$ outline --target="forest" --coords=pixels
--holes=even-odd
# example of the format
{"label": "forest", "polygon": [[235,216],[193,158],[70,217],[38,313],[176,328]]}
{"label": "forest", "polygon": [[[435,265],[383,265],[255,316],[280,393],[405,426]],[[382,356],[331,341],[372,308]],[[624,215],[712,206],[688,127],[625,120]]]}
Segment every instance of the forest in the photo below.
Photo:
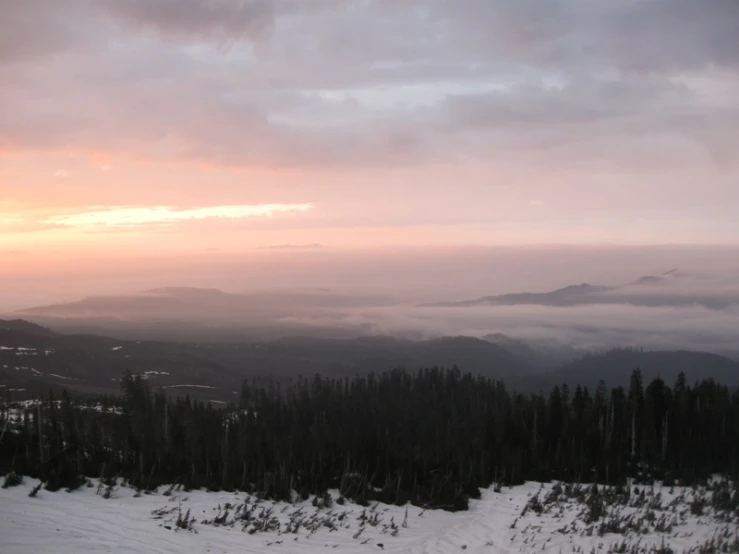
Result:
{"label": "forest", "polygon": [[246,381],[231,406],[218,407],[186,397],[168,398],[162,389],[153,390],[142,376],[127,372],[121,380],[121,395],[82,400],[50,394],[30,403],[0,402],[0,474],[40,477],[48,490],[79,488],[88,477],[123,478],[133,487],[144,492],[164,484],[178,484],[187,489],[242,490],[268,498],[290,500],[336,489],[342,497],[365,503],[373,500],[451,510],[465,509],[482,487],[512,485],[532,480],[622,485],[626,480],[695,483],[717,473],[739,479],[739,392],[710,380],[689,384],[682,373],[671,386],[658,378],[644,384],[640,370],[633,371],[628,388],[555,386],[546,393],[522,394],[507,389],[504,383],[453,369],[396,370],[354,378],[313,377],[258,385]]}

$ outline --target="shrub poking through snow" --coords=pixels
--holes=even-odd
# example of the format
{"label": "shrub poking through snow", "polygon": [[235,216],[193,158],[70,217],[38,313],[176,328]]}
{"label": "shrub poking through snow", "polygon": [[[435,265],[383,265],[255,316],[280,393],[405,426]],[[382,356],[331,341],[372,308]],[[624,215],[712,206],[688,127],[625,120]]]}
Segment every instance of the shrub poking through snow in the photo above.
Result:
{"label": "shrub poking through snow", "polygon": [[181,510],[179,511],[178,516],[176,523],[177,528],[187,530],[191,530],[192,526],[193,520],[190,515],[190,511],[189,508],[183,517]]}
{"label": "shrub poking through snow", "polygon": [[37,485],[32,488],[28,495],[28,496],[32,498],[36,497],[43,485],[43,482],[39,482]]}
{"label": "shrub poking through snow", "polygon": [[3,481],[2,488],[8,488],[16,486],[22,484],[23,480],[22,476],[12,471],[6,475]]}

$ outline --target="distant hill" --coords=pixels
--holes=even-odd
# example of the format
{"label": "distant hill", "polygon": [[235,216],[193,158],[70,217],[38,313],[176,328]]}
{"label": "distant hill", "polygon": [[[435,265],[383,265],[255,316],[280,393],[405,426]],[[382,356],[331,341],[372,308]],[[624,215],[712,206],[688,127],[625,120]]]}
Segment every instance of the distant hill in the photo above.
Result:
{"label": "distant hill", "polygon": [[263,353],[311,361],[322,360],[335,366],[347,365],[358,373],[364,373],[402,367],[412,371],[422,368],[437,366],[449,368],[456,365],[463,371],[498,379],[532,373],[532,367],[504,348],[486,341],[470,337],[447,337],[423,341],[402,340],[390,337],[366,337],[354,339],[318,339],[306,337],[280,339],[273,342],[261,343],[259,347]]}
{"label": "distant hill", "polygon": [[500,346],[535,369],[542,370],[553,370],[584,355],[586,351],[570,346],[545,341],[529,342],[513,338],[501,333],[494,333],[481,337],[485,340]]}
{"label": "distant hill", "polygon": [[496,379],[509,378],[532,372],[528,364],[501,347],[483,340],[466,337],[452,337],[426,341],[401,340],[388,337],[372,337],[353,339],[320,339],[304,337],[267,342],[240,341],[212,343],[124,340],[94,335],[62,334],[28,322],[0,320],[0,391],[22,388],[27,395],[63,387],[82,393],[103,393],[118,392],[120,376],[127,370],[145,375],[155,388],[159,386],[180,394],[188,393],[199,398],[231,401],[245,379],[276,379],[287,381],[299,375],[308,376],[318,373],[336,376],[350,376],[402,367],[412,371],[425,367],[450,367],[456,364],[462,370]]}
{"label": "distant hill", "polygon": [[571,285],[551,291],[535,293],[527,292],[488,296],[467,300],[421,304],[421,307],[457,307],[536,305],[555,307],[567,307],[598,304],[658,307],[699,305],[711,309],[723,309],[732,305],[739,305],[739,291],[721,291],[713,293],[704,291],[691,291],[687,288],[674,287],[674,280],[680,278],[678,273],[669,272],[660,276],[647,275],[625,285],[594,285],[586,283]]}
{"label": "distant hill", "polygon": [[17,312],[21,317],[83,319],[111,319],[135,321],[178,321],[224,323],[255,320],[266,317],[281,317],[305,311],[326,308],[393,305],[393,300],[384,296],[368,296],[341,294],[319,289],[268,290],[246,294],[225,292],[217,289],[169,286],[157,288],[131,294],[90,296],[76,301],[28,308]]}
{"label": "distant hill", "polygon": [[731,359],[731,360],[739,362],[739,350],[722,350],[724,351],[720,351],[716,352],[716,353],[726,357],[727,358]]}
{"label": "distant hill", "polygon": [[426,307],[459,307],[483,305],[496,305],[505,306],[527,304],[536,304],[552,306],[569,306],[578,304],[595,303],[597,294],[615,289],[612,287],[596,286],[584,283],[579,285],[572,285],[551,291],[540,293],[525,292],[482,297],[477,299],[455,302],[445,302],[422,305]]}
{"label": "distant hill", "polygon": [[215,297],[220,297],[229,296],[229,294],[219,289],[211,288],[183,287],[173,286],[166,287],[155,288],[144,291],[144,294],[157,295],[163,295],[175,297],[191,297],[195,298],[200,297],[211,299]]}
{"label": "distant hill", "polygon": [[0,390],[19,389],[28,396],[54,389],[68,388],[73,391],[91,394],[117,392],[119,387],[118,381],[125,370],[146,375],[155,386],[187,385],[206,385],[218,381],[217,394],[210,398],[219,398],[226,391],[237,390],[243,378],[239,373],[217,363],[200,354],[196,345],[123,340],[93,335],[66,335],[26,322],[0,320]]}
{"label": "distant hill", "polygon": [[581,385],[595,388],[602,379],[609,386],[628,386],[631,373],[635,369],[640,368],[645,382],[660,376],[670,387],[681,372],[685,374],[688,383],[711,378],[718,382],[731,386],[739,386],[739,362],[711,353],[687,351],[642,351],[626,349],[617,349],[598,355],[589,355],[547,374],[525,377],[519,383],[525,388],[539,388],[546,389],[555,384]]}
{"label": "distant hill", "polygon": [[641,277],[632,283],[632,285],[643,285],[658,284],[664,282],[666,278],[663,276],[657,276],[647,275]]}
{"label": "distant hill", "polygon": [[0,395],[15,388],[27,396],[63,387],[84,394],[111,393],[119,391],[119,379],[125,370],[144,375],[152,385],[180,395],[186,394],[206,400],[231,401],[245,379],[261,381],[273,378],[288,384],[299,375],[310,376],[316,373],[338,377],[348,377],[399,368],[415,371],[421,368],[457,366],[461,371],[505,381],[512,387],[521,390],[547,389],[555,384],[596,386],[601,379],[611,386],[627,385],[632,370],[639,367],[647,380],[659,375],[670,385],[682,371],[690,382],[709,377],[728,385],[739,385],[739,363],[719,355],[687,351],[651,352],[616,350],[600,355],[589,355],[544,374],[531,360],[539,355],[537,349],[503,335],[492,335],[500,343],[464,336],[415,341],[383,336],[343,339],[324,339],[309,337],[286,338],[274,341],[186,342],[123,340],[104,336],[58,333],[26,321],[0,321]]}
{"label": "distant hill", "polygon": [[0,320],[0,331],[27,332],[42,335],[53,335],[54,333],[52,330],[32,322],[21,319],[16,319],[12,320]]}
{"label": "distant hill", "polygon": [[504,379],[532,372],[531,367],[524,361],[518,358],[501,346],[479,339],[468,337],[448,337],[439,339],[414,343],[407,365],[411,368],[430,367],[434,366],[445,367],[457,366],[464,371],[500,379]]}

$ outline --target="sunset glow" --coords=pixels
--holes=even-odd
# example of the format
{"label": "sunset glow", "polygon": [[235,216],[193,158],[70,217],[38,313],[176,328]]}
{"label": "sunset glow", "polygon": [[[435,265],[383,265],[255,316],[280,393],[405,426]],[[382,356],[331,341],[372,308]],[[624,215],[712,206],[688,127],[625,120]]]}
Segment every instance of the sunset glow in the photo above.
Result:
{"label": "sunset glow", "polygon": [[[516,247],[550,244],[590,245],[739,244],[739,157],[739,76],[736,3],[722,1],[663,0],[616,3],[523,1],[285,2],[189,0],[185,2],[104,0],[37,1],[7,3],[0,21],[0,263],[19,271],[19,251],[28,267],[42,267],[41,259],[86,256],[90,266],[103,255],[165,258],[207,252],[319,255],[395,248]],[[314,244],[322,248],[278,250],[273,246]]]}
{"label": "sunset glow", "polygon": [[244,205],[218,206],[188,209],[179,209],[163,206],[141,207],[112,207],[104,209],[100,207],[77,213],[55,215],[45,219],[41,223],[71,227],[91,228],[102,227],[129,227],[147,224],[160,223],[167,223],[190,220],[200,220],[212,218],[235,219],[254,217],[269,217],[280,213],[308,211],[312,206],[308,204],[295,205],[275,204],[265,205]]}

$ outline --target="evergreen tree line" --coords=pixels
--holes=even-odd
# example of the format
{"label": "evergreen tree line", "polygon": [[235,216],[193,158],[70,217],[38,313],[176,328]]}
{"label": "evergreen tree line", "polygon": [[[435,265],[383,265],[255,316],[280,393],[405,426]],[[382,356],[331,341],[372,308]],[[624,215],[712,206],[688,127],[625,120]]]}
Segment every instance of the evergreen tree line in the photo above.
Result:
{"label": "evergreen tree line", "polygon": [[[186,398],[169,399],[162,390],[152,391],[145,379],[128,373],[123,377],[121,397],[99,397],[93,405],[81,406],[64,394],[60,400],[50,395],[26,409],[0,440],[0,472],[14,472],[41,478],[49,489],[79,486],[82,476],[123,477],[140,490],[178,482],[187,488],[242,490],[281,500],[323,493],[330,487],[359,502],[374,500],[464,510],[470,497],[479,497],[479,487],[519,484],[527,480],[623,484],[628,477],[643,481],[657,478],[692,483],[716,473],[739,479],[739,393],[709,380],[690,386],[682,374],[671,388],[658,378],[644,386],[639,370],[633,372],[629,388],[554,387],[548,394],[520,394],[507,390],[502,382],[434,367],[413,373],[400,370],[349,379],[299,378],[291,384],[243,385],[238,402],[225,410]],[[9,415],[0,408],[0,430]]]}

